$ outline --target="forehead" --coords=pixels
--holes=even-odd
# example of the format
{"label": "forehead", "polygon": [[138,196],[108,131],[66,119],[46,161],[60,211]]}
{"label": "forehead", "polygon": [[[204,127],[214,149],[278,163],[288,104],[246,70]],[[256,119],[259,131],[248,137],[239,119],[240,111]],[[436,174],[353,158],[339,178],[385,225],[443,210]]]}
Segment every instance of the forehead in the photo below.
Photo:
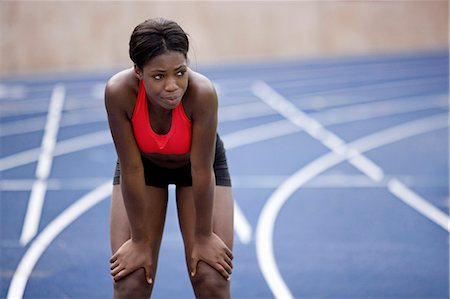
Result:
{"label": "forehead", "polygon": [[155,70],[172,70],[186,64],[186,59],[184,55],[180,52],[174,51],[170,51],[165,53],[158,55],[149,60],[144,66],[144,70],[150,71]]}

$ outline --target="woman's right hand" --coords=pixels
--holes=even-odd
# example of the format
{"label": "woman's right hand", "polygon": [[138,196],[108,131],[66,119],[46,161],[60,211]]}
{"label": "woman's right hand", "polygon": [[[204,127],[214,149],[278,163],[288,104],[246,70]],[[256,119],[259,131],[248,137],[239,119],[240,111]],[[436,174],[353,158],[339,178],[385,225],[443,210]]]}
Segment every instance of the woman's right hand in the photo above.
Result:
{"label": "woman's right hand", "polygon": [[121,279],[140,268],[144,268],[147,282],[150,284],[153,282],[153,273],[151,273],[152,259],[152,254],[150,245],[146,242],[140,242],[134,241],[131,239],[124,243],[110,259],[111,270],[111,274],[116,281]]}

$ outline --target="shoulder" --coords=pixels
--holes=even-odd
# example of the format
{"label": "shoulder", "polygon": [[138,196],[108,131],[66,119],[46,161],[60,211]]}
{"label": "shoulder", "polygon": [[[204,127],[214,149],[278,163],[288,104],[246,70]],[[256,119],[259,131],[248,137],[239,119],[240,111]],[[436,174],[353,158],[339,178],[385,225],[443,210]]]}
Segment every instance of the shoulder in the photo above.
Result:
{"label": "shoulder", "polygon": [[205,109],[217,109],[217,94],[214,85],[210,79],[203,75],[190,69],[189,70],[189,86],[187,91],[187,95],[194,115],[196,111],[198,109],[204,110]]}
{"label": "shoulder", "polygon": [[212,95],[216,93],[212,82],[210,79],[203,75],[190,69],[189,70],[189,91],[192,92],[203,95]]}
{"label": "shoulder", "polygon": [[105,89],[105,104],[107,108],[115,108],[119,106],[122,108],[128,108],[131,104],[135,102],[139,86],[139,81],[136,77],[132,68],[121,71],[114,75],[107,81]]}

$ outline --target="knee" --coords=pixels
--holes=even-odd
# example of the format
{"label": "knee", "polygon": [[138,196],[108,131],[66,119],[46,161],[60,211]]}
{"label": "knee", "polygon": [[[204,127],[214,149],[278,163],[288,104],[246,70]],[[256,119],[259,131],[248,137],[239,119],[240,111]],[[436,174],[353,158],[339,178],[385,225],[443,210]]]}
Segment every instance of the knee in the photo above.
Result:
{"label": "knee", "polygon": [[230,298],[230,283],[216,270],[207,264],[203,262],[199,262],[197,268],[197,272],[195,276],[191,279],[194,289],[197,298]]}
{"label": "knee", "polygon": [[139,269],[134,272],[130,274],[122,279],[114,282],[114,299],[127,298],[149,298],[151,291],[152,286],[147,283],[145,279],[145,273],[143,269]]}

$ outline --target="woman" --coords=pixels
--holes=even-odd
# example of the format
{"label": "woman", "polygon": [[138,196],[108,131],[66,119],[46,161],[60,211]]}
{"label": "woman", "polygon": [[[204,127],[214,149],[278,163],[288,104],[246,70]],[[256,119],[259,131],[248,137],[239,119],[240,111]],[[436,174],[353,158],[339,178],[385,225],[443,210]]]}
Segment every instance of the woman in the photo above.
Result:
{"label": "woman", "polygon": [[111,244],[113,255],[111,259],[111,273],[114,279],[114,298],[148,298],[151,293],[156,272],[158,256],[165,218],[168,196],[168,184],[175,184],[178,216],[185,249],[185,254],[191,281],[196,297],[207,298],[230,298],[230,276],[232,271],[233,217],[233,204],[230,181],[223,144],[216,132],[218,99],[211,80],[187,68],[187,54],[189,46],[187,35],[176,22],[163,19],[150,19],[138,25],[131,34],[129,53],[134,66],[115,75],[108,81],[105,91],[105,102],[110,127],[118,157],[112,196],[111,215]]}

